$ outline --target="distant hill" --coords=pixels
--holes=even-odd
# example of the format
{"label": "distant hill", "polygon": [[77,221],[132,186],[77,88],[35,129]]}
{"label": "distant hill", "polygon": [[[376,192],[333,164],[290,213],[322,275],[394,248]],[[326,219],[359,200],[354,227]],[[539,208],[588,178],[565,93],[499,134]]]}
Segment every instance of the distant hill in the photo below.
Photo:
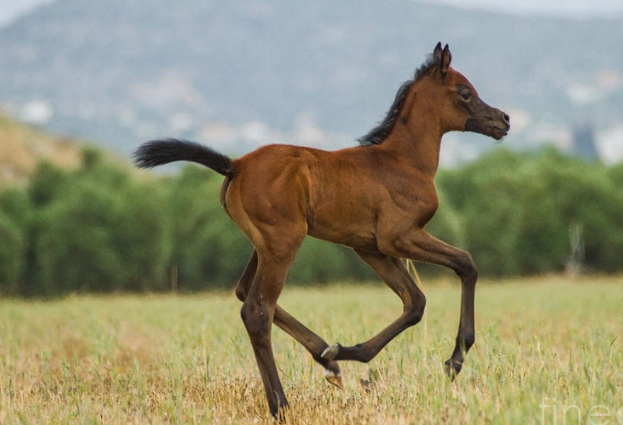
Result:
{"label": "distant hill", "polygon": [[45,160],[64,168],[74,168],[80,165],[82,156],[82,146],[74,140],[51,135],[21,123],[16,122],[0,115],[0,189],[7,186],[24,184],[35,170],[39,162]]}
{"label": "distant hill", "polygon": [[[400,0],[346,2],[285,0],[239,0],[231,2],[196,0],[108,0],[102,3],[84,0],[57,0],[0,31],[0,108],[12,114],[41,124],[49,130],[98,140],[127,154],[142,140],[169,135],[203,140],[234,154],[271,141],[303,143],[333,148],[352,144],[382,118],[400,84],[410,77],[438,41],[450,44],[455,66],[471,80],[487,102],[509,111],[515,127],[506,142],[522,146],[542,139],[559,137],[560,131],[589,123],[597,131],[623,125],[623,18],[576,20],[520,17]],[[480,146],[484,143],[467,138],[466,146]]]}

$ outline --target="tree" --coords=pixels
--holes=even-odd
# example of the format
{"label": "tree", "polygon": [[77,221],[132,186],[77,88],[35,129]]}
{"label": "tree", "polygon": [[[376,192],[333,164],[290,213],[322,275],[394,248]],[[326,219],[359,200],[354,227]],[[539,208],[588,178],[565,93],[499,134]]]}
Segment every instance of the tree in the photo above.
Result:
{"label": "tree", "polygon": [[42,207],[51,202],[60,194],[66,191],[66,185],[70,180],[70,173],[48,162],[41,162],[38,167],[32,178],[28,187],[29,197],[32,203],[36,207]]}
{"label": "tree", "polygon": [[34,280],[41,291],[46,294],[66,293],[75,291],[82,292],[139,291],[162,289],[167,283],[163,276],[166,252],[166,217],[162,217],[163,192],[156,184],[140,183],[130,179],[126,170],[92,158],[87,167],[80,169],[71,174],[64,184],[65,189],[42,207],[34,244],[34,255],[37,274]]}
{"label": "tree", "polygon": [[465,233],[465,246],[475,259],[481,273],[495,276],[510,275],[525,275],[563,271],[570,261],[573,251],[573,239],[583,240],[585,265],[595,271],[613,271],[621,269],[620,261],[616,260],[617,255],[623,248],[623,235],[619,228],[623,218],[622,195],[611,182],[616,173],[608,170],[598,163],[588,163],[564,155],[552,148],[533,154],[518,154],[501,150],[485,156],[459,170],[443,173],[440,182],[459,212]]}
{"label": "tree", "polygon": [[206,168],[190,165],[185,167],[179,177],[168,180],[167,189],[168,193],[166,203],[168,207],[163,213],[168,214],[171,243],[171,249],[169,257],[169,267],[177,277],[177,285],[181,291],[206,289],[212,287],[234,286],[241,274],[251,254],[251,246],[242,232],[227,216],[220,205],[219,196],[222,179]]}
{"label": "tree", "polygon": [[525,183],[520,171],[525,163],[525,156],[500,149],[458,170],[446,171],[440,174],[439,184],[449,201],[456,209],[462,231],[463,246],[473,257],[481,274],[496,276],[519,274],[515,248],[518,234],[515,218],[521,208],[521,196]]}
{"label": "tree", "polygon": [[16,262],[11,264],[15,266],[19,263],[19,269],[9,273],[4,283],[10,286],[10,293],[17,295],[27,295],[31,293],[29,285],[31,273],[33,229],[35,224],[36,213],[30,200],[26,189],[13,187],[6,189],[0,193],[0,215],[5,216],[6,233],[0,239],[10,252]]}
{"label": "tree", "polygon": [[523,255],[523,267],[534,273],[563,270],[569,259],[571,248],[570,229],[581,229],[585,255],[585,265],[592,270],[611,272],[621,269],[619,253],[623,250],[623,234],[620,229],[620,225],[623,221],[623,196],[610,181],[607,171],[600,163],[586,163],[578,159],[567,157],[554,150],[546,150],[535,162],[535,169],[531,176],[538,184],[531,185],[525,196],[525,202],[520,227],[523,236],[519,245]]}
{"label": "tree", "polygon": [[61,198],[48,206],[42,213],[40,231],[35,248],[40,284],[40,288],[44,291],[44,295],[61,294],[72,292],[108,292],[122,289],[124,280],[123,259],[114,243],[113,230],[118,224],[116,219],[120,216],[119,201],[110,190],[88,182],[72,185],[72,195]]}
{"label": "tree", "polygon": [[118,203],[117,216],[114,220],[115,225],[110,230],[112,237],[111,243],[117,251],[122,260],[123,276],[120,282],[121,290],[128,291],[150,291],[167,289],[169,283],[166,277],[166,260],[171,247],[167,242],[169,236],[167,232],[167,217],[162,213],[165,201],[164,191],[160,187],[158,182],[142,183],[132,181],[117,191]]}
{"label": "tree", "polygon": [[5,214],[0,211],[0,294],[7,295],[17,295],[19,288],[18,284],[24,261],[26,244],[24,236],[20,228]]}
{"label": "tree", "polygon": [[300,248],[289,272],[288,281],[301,285],[320,284],[333,282],[359,280],[363,276],[373,278],[374,274],[369,268],[351,249],[309,237],[307,237]]}

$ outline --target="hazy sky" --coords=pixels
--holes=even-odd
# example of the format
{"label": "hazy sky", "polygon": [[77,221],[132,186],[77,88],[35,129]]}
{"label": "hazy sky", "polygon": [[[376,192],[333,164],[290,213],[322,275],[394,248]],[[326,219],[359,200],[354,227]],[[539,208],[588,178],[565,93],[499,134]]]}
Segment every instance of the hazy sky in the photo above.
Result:
{"label": "hazy sky", "polygon": [[606,16],[613,13],[623,14],[623,0],[504,0],[418,0],[433,3],[440,3],[451,4],[459,6],[502,11],[525,14],[544,14],[557,16],[580,17],[585,17],[588,15]]}
{"label": "hazy sky", "polygon": [[[623,14],[623,0],[617,0],[493,0],[416,0],[434,3],[440,3],[453,4],[461,6],[526,14],[542,14],[579,17],[590,15],[607,15],[613,13]],[[19,16],[27,13],[39,4],[51,2],[55,0],[0,0],[0,26],[6,25]]]}

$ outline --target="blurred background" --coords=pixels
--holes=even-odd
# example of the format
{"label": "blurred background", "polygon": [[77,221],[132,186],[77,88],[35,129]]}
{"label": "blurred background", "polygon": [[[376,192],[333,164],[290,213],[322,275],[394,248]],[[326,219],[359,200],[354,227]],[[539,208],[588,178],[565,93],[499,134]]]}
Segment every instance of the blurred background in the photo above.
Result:
{"label": "blurred background", "polygon": [[[618,0],[570,0],[565,2],[532,0],[401,0],[344,2],[275,0],[269,1],[146,0],[97,2],[81,0],[0,0],[0,234],[7,242],[0,257],[0,282],[9,294],[55,293],[59,284],[69,291],[207,287],[214,282],[234,282],[249,254],[243,238],[217,210],[218,178],[194,169],[153,181],[130,172],[127,156],[144,140],[172,136],[200,141],[235,157],[267,143],[291,143],[330,149],[352,146],[384,117],[399,86],[411,76],[439,41],[450,44],[454,67],[468,77],[486,102],[507,111],[513,127],[501,146],[481,136],[456,133],[444,137],[439,185],[446,204],[431,227],[447,240],[471,251],[485,274],[505,275],[587,270],[600,273],[621,271],[615,253],[623,251],[621,200],[623,148],[623,4]],[[313,282],[341,278],[371,278],[345,253],[322,256],[329,248],[306,248],[318,264],[312,273],[309,259],[292,272],[300,281]],[[108,270],[130,258],[144,269],[119,275]],[[128,236],[142,225],[152,239],[142,245]],[[220,256],[220,250],[241,259],[211,264],[208,255]],[[114,217],[134,217],[121,236]],[[328,270],[327,263],[345,256],[339,273]],[[477,193],[496,194],[491,206],[479,198]],[[214,191],[210,204],[203,205],[206,191]],[[197,193],[183,193],[195,184]],[[186,209],[170,206],[185,201]],[[108,245],[110,252],[95,250]]]}
{"label": "blurred background", "polygon": [[[3,64],[0,68],[0,109],[3,113],[60,134],[85,138],[128,154],[143,140],[170,135],[200,140],[232,154],[240,154],[266,143],[301,143],[330,149],[348,146],[382,119],[401,83],[410,78],[438,41],[449,44],[454,55],[454,67],[466,74],[486,101],[507,111],[513,119],[513,130],[506,143],[516,149],[529,149],[543,143],[553,143],[566,151],[580,151],[612,163],[623,158],[623,3],[613,0],[578,0],[558,2],[502,0],[440,1],[420,2],[411,0],[359,1],[356,5],[325,0],[313,2],[283,0],[222,2],[198,0],[148,0],[93,2],[78,0],[4,0],[2,4],[0,43]],[[474,158],[492,145],[483,139],[450,135],[444,147],[444,166]]]}

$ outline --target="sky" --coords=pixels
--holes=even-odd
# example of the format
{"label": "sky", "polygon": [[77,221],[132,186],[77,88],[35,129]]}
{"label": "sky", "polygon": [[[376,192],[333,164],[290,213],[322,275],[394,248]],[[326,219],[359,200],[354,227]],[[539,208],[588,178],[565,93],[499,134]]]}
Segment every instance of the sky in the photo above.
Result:
{"label": "sky", "polygon": [[[623,0],[496,0],[415,0],[441,4],[451,4],[463,7],[477,8],[491,10],[528,15],[541,14],[579,18],[590,16],[607,16],[613,13],[623,14]],[[37,6],[55,0],[0,0],[0,26],[8,25],[17,18],[26,14]]]}
{"label": "sky", "polygon": [[52,0],[0,0],[0,26],[4,26],[11,23],[16,18],[31,11],[35,7],[46,2],[50,2]]}
{"label": "sky", "polygon": [[450,4],[458,6],[508,12],[515,14],[561,16],[565,17],[582,18],[590,16],[607,16],[613,13],[623,14],[623,0],[419,0],[431,3],[444,4]]}

